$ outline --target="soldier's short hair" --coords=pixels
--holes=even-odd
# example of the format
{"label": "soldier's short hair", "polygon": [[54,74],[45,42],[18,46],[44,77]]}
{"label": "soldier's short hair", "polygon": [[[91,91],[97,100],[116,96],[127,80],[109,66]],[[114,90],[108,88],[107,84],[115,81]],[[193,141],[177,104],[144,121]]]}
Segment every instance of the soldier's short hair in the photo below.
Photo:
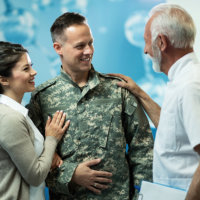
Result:
{"label": "soldier's short hair", "polygon": [[52,40],[54,42],[55,42],[59,39],[63,41],[67,40],[66,39],[63,35],[64,30],[69,27],[76,24],[79,25],[86,23],[86,18],[78,13],[72,12],[67,12],[63,14],[56,19],[50,29]]}

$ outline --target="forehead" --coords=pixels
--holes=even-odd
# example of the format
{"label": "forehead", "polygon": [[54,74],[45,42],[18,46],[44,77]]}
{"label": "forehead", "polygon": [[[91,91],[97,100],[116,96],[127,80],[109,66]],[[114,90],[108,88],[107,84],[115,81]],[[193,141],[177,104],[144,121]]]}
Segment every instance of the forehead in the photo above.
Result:
{"label": "forehead", "polygon": [[29,63],[27,53],[23,53],[25,54],[22,54],[21,58],[19,60],[15,65],[13,69],[13,70],[18,69]]}
{"label": "forehead", "polygon": [[151,38],[151,28],[152,18],[150,18],[147,22],[145,26],[144,37],[145,41],[146,40]]}
{"label": "forehead", "polygon": [[88,25],[86,24],[82,24],[80,25],[73,25],[69,27],[64,30],[64,34],[67,39],[68,42],[73,42],[71,41],[75,42],[76,40],[76,42],[87,39],[88,40],[93,39],[93,37],[90,29]]}

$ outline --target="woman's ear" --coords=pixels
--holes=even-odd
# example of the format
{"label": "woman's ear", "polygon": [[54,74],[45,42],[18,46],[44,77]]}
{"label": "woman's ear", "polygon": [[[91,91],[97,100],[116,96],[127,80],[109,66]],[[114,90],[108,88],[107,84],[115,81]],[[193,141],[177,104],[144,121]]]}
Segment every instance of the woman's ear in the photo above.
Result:
{"label": "woman's ear", "polygon": [[0,82],[2,86],[8,86],[9,84],[8,78],[3,76],[0,76]]}

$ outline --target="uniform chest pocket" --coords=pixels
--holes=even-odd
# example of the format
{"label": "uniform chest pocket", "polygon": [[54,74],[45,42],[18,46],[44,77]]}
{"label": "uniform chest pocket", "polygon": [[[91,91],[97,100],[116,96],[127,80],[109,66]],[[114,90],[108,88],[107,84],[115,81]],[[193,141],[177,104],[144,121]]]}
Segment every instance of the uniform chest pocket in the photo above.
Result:
{"label": "uniform chest pocket", "polygon": [[110,127],[112,119],[112,114],[104,113],[98,113],[98,118],[95,119],[90,125],[88,131],[90,134],[90,139],[95,146],[98,147],[106,148],[109,134]]}
{"label": "uniform chest pocket", "polygon": [[162,112],[161,115],[159,123],[158,130],[156,136],[157,143],[160,147],[164,148],[169,151],[174,150],[176,150],[177,146],[176,135],[176,123],[175,114],[173,113]]}
{"label": "uniform chest pocket", "polygon": [[88,130],[87,130],[90,135],[90,142],[92,142],[94,146],[95,147],[106,148],[107,146],[108,139],[111,126],[113,117],[113,115],[119,113],[117,112],[119,105],[119,101],[115,100],[111,100],[107,101],[101,102],[96,101],[91,105],[89,110],[88,115],[86,118],[88,122]]}

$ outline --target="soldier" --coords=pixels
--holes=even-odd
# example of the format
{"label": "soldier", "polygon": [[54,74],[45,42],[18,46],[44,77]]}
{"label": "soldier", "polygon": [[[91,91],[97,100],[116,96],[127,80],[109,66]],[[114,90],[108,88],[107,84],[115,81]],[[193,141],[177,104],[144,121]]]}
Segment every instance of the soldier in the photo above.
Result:
{"label": "soldier", "polygon": [[[61,167],[51,171],[46,181],[50,191],[50,196],[51,200],[63,200],[68,199],[77,200],[92,199],[90,200],[101,199],[107,200],[114,199],[124,200],[137,198],[134,188],[138,188],[142,179],[152,181],[152,159],[153,139],[147,118],[140,104],[134,96],[127,90],[115,85],[120,79],[96,72],[91,63],[94,51],[92,33],[84,17],[79,14],[67,12],[57,18],[51,28],[51,33],[53,42],[53,46],[56,52],[60,57],[62,63],[60,75],[46,82],[38,87],[32,94],[31,100],[28,106],[31,118],[42,131],[48,116],[53,114],[57,110],[62,110],[68,114],[71,122],[67,133],[63,138],[58,145],[57,152],[63,161]],[[126,144],[128,144],[128,150],[126,154]]]}

